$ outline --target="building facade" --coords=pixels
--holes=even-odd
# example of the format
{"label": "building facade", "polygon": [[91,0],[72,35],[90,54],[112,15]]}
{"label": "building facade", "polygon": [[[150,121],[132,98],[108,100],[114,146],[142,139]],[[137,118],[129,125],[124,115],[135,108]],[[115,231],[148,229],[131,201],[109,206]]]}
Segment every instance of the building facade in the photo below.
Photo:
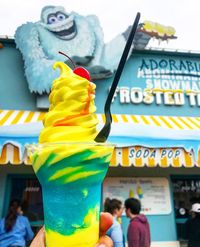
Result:
{"label": "building facade", "polygon": [[[200,157],[198,147],[198,137],[200,126],[199,110],[200,102],[200,61],[199,54],[185,52],[150,50],[135,50],[127,63],[113,99],[112,108],[113,124],[109,141],[117,145],[115,149],[107,175],[102,188],[103,193],[102,204],[106,197],[117,197],[122,200],[131,197],[139,198],[142,203],[142,212],[147,215],[151,228],[152,246],[178,247],[184,239],[184,223],[189,216],[189,210],[193,202],[200,200],[199,196],[200,188]],[[24,75],[24,67],[22,58],[12,39],[2,38],[0,42],[4,45],[0,50],[0,90],[1,94],[0,103],[0,144],[1,148],[0,163],[0,213],[2,217],[5,213],[10,199],[16,197],[24,201],[24,211],[31,221],[33,227],[37,228],[43,224],[43,218],[41,188],[30,163],[25,147],[26,143],[36,143],[43,119],[47,109],[41,107],[40,96],[29,91],[28,84]],[[102,126],[104,122],[103,108],[113,77],[94,81],[97,87],[96,94],[97,115]],[[126,232],[129,220],[123,214],[122,223],[124,232]],[[42,100],[42,104],[46,105],[46,95]]]}

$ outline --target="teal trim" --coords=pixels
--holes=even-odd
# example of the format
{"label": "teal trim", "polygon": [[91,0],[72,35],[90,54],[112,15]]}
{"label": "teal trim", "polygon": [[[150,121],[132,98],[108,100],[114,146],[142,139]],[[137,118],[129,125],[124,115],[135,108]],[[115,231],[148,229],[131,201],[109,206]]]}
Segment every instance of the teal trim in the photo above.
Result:
{"label": "teal trim", "polygon": [[189,219],[187,218],[183,218],[179,219],[176,219],[176,223],[179,224],[185,224],[185,222]]}
{"label": "teal trim", "polygon": [[171,203],[172,211],[173,219],[172,217],[173,224],[172,222],[175,234],[175,240],[179,239],[178,238],[178,236],[176,224],[176,220],[175,209],[174,211],[175,207],[174,202],[173,187],[172,180],[171,175],[169,178],[170,194]]}
{"label": "teal trim", "polygon": [[11,191],[11,179],[9,175],[7,175],[5,185],[5,191],[3,203],[3,209],[2,216],[4,217],[6,214],[9,206]]}
{"label": "teal trim", "polygon": [[184,56],[186,58],[198,58],[199,60],[200,54],[200,53],[193,51],[195,52],[189,53],[189,51],[175,51],[177,50],[171,51],[166,50],[168,49],[164,50],[165,49],[161,50],[156,50],[156,49],[154,50],[146,49],[144,50],[135,50],[133,51],[133,55],[136,54],[145,55],[143,54],[158,55],[165,55],[173,57],[175,56],[178,57],[182,57]]}
{"label": "teal trim", "polygon": [[149,216],[147,217],[149,221],[151,228],[151,235],[152,241],[177,241],[177,233],[175,220],[174,203],[173,198],[173,194],[172,185],[170,177],[165,177],[168,179],[169,185],[170,198],[171,208],[171,213],[167,215],[155,215]]}

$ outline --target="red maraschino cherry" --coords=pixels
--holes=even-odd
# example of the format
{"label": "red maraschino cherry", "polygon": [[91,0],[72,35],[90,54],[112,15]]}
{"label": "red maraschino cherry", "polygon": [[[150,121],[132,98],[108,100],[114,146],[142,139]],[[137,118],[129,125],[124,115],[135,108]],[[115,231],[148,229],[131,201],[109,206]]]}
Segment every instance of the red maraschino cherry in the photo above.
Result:
{"label": "red maraschino cherry", "polygon": [[89,73],[85,68],[81,67],[76,67],[73,71],[74,73],[88,80],[89,82],[90,80],[90,74]]}
{"label": "red maraschino cherry", "polygon": [[64,53],[60,51],[59,50],[59,54],[61,54],[65,56],[70,60],[74,67],[73,72],[78,75],[88,80],[89,82],[90,80],[90,75],[88,71],[83,67],[76,67],[74,63],[70,57]]}

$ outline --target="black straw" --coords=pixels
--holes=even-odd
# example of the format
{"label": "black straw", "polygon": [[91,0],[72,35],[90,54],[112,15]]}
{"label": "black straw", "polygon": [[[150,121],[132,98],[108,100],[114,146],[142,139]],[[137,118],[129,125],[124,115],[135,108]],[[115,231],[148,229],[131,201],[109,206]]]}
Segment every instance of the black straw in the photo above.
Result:
{"label": "black straw", "polygon": [[112,116],[110,110],[111,103],[115,92],[125,64],[131,47],[133,42],[134,37],[137,30],[137,25],[138,27],[140,17],[140,13],[137,13],[136,17],[134,22],[130,33],[126,44],[121,58],[112,83],[111,88],[108,95],[106,102],[105,101],[104,111],[106,119],[105,125],[103,127],[96,137],[95,140],[97,142],[105,142],[107,139],[109,135],[111,127],[112,120]]}
{"label": "black straw", "polygon": [[121,58],[117,69],[111,87],[109,94],[106,101],[104,109],[107,108],[107,104],[108,104],[111,102],[118,84],[120,78],[126,62],[130,49],[132,45],[135,33],[136,32],[140,17],[140,13],[137,13],[133,26],[130,33],[125,47]]}

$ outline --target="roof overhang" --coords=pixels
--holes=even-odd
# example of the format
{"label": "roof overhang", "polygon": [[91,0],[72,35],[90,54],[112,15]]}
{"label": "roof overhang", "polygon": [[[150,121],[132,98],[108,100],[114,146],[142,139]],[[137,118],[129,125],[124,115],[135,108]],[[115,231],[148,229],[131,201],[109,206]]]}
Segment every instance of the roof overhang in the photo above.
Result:
{"label": "roof overhang", "polygon": [[[112,114],[113,122],[110,136],[108,141],[116,144],[116,146],[111,163],[111,166],[116,166],[120,165],[126,167],[130,166],[141,167],[145,166],[150,167],[160,166],[161,167],[189,167],[200,166],[199,156],[200,118],[194,117],[189,117],[155,116]],[[43,126],[42,121],[46,113],[44,112],[21,111],[7,110],[0,110],[0,164],[5,164],[9,163],[14,164],[31,164],[26,153],[25,144],[37,143],[39,134]],[[100,123],[98,127],[100,130],[106,120],[105,119],[103,114],[97,114]]]}

